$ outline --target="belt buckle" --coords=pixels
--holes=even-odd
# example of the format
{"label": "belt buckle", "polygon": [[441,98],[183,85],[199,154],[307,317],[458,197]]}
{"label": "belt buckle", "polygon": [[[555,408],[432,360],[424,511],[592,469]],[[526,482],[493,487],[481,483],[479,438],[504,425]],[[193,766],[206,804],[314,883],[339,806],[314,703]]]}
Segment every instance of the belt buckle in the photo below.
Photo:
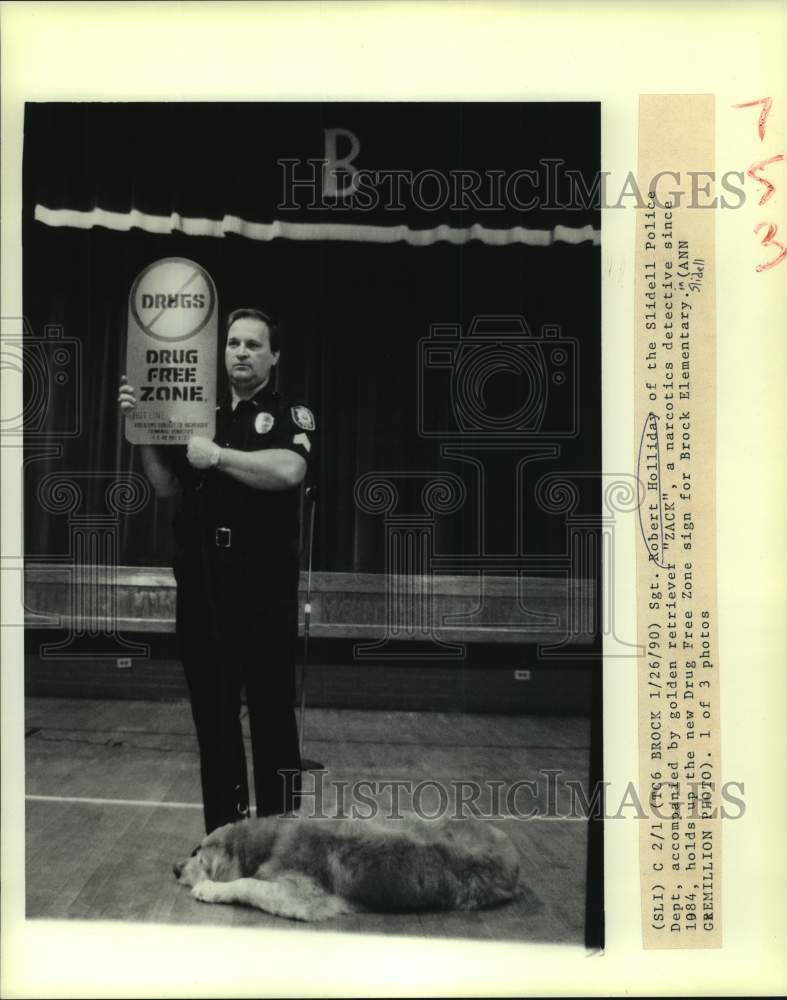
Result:
{"label": "belt buckle", "polygon": [[231,529],[224,527],[215,528],[215,546],[221,548],[231,548]]}

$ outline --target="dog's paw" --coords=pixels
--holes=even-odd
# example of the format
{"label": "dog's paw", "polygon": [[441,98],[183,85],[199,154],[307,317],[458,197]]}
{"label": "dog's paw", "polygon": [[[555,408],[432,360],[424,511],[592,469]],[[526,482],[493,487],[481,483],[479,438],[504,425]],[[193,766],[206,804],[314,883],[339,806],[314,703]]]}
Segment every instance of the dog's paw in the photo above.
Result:
{"label": "dog's paw", "polygon": [[222,884],[208,880],[203,880],[195,885],[192,889],[191,895],[197,900],[208,903],[220,902],[222,894]]}

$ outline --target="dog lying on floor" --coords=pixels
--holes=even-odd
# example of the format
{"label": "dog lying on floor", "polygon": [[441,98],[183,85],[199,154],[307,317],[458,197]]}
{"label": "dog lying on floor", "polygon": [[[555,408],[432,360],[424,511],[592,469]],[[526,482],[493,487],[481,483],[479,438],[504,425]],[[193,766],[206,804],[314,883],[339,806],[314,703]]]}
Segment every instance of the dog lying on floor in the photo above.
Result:
{"label": "dog lying on floor", "polygon": [[484,821],[474,818],[426,820],[416,816],[384,820],[303,818],[291,816],[249,819],[221,827],[205,837],[191,857],[173,867],[179,882],[192,887],[192,896],[204,902],[246,904],[276,915],[303,921],[317,921],[352,912],[405,912],[443,910],[471,910],[490,906],[515,898],[520,867],[516,850],[506,834]]}

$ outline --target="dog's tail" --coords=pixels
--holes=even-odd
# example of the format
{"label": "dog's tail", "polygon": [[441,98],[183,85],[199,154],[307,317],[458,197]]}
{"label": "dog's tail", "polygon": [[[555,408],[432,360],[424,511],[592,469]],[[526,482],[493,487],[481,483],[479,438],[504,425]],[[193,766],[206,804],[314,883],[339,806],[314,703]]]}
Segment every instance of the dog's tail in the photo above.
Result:
{"label": "dog's tail", "polygon": [[515,847],[506,834],[499,830],[490,827],[494,842],[472,856],[464,868],[458,891],[459,896],[458,904],[461,909],[477,909],[497,905],[517,898],[521,893],[519,856]]}

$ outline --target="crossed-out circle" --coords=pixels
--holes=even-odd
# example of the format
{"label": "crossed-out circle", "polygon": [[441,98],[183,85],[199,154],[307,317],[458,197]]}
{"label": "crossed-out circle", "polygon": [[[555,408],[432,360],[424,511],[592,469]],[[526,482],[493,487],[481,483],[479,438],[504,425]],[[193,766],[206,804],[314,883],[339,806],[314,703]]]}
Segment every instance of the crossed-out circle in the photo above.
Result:
{"label": "crossed-out circle", "polygon": [[213,315],[216,306],[213,282],[205,269],[193,261],[183,258],[166,258],[149,265],[137,278],[132,288],[130,299],[132,315],[141,329],[150,336],[160,341],[171,342],[181,341],[193,336],[204,328]]}

